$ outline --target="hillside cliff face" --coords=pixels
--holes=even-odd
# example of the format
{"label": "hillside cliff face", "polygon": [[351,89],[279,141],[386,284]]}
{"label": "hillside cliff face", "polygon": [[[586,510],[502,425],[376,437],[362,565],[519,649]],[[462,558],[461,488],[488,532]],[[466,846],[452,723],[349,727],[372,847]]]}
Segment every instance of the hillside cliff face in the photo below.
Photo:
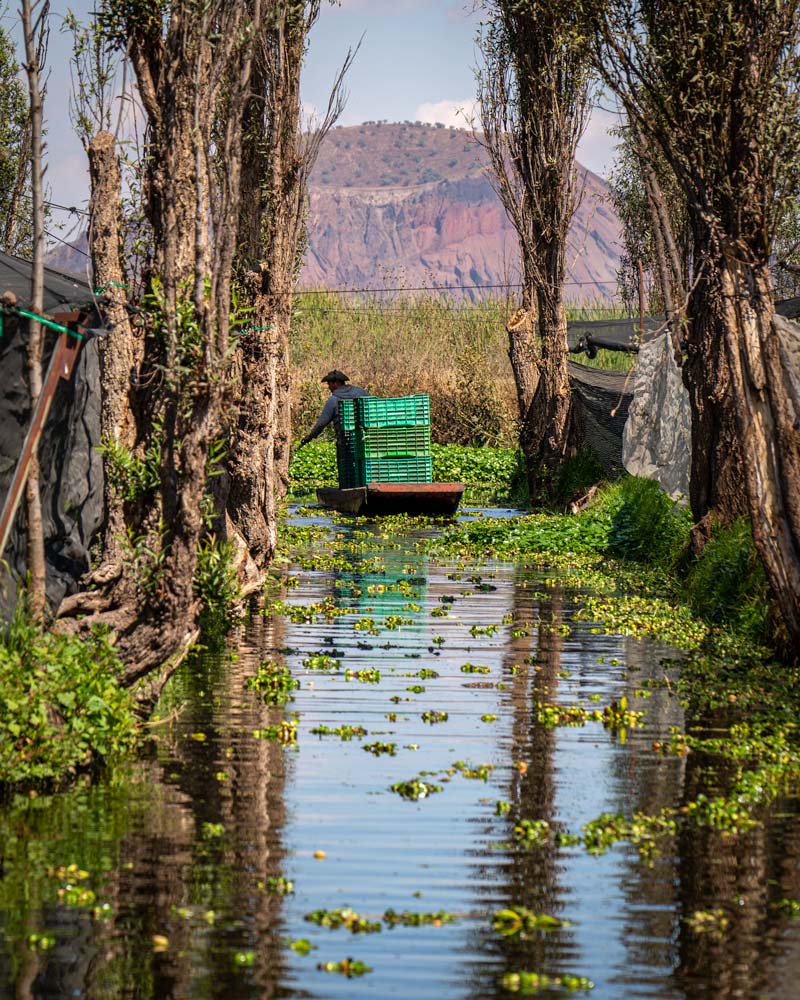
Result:
{"label": "hillside cliff face", "polygon": [[[307,249],[299,285],[305,288],[460,288],[468,298],[481,298],[481,288],[502,295],[505,286],[519,283],[518,247],[516,235],[490,182],[487,157],[478,140],[466,131],[407,122],[394,124],[374,123],[333,129],[323,143],[311,178]],[[578,168],[585,180],[584,193],[570,232],[566,300],[585,303],[615,294],[619,259],[620,224],[608,198],[608,185],[595,174]],[[62,246],[48,257],[52,265],[84,273],[86,256]],[[85,235],[73,245],[85,251]]]}
{"label": "hillside cliff face", "polygon": [[[515,233],[490,182],[486,154],[473,136],[465,131],[408,124],[368,124],[332,130],[323,145],[310,184],[309,247],[300,281],[304,287],[373,288],[458,287],[471,297],[479,297],[481,287],[519,282],[518,247]],[[593,173],[584,171],[585,191],[571,230],[566,295],[572,301],[592,300],[614,293],[619,259],[620,224],[608,199],[608,185]]]}

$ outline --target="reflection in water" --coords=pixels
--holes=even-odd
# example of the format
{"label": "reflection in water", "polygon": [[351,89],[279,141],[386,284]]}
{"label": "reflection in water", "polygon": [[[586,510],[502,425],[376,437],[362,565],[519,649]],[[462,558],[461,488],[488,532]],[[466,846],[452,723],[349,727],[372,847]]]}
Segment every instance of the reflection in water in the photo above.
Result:
{"label": "reflection in water", "polygon": [[[571,617],[579,597],[522,564],[490,563],[479,570],[429,561],[415,544],[427,528],[387,538],[381,526],[358,522],[339,531],[337,570],[325,569],[330,543],[319,542],[285,601],[300,608],[319,603],[317,613],[269,618],[256,607],[222,652],[198,656],[179,671],[167,691],[164,715],[139,761],[56,796],[14,797],[0,807],[0,995],[21,998],[317,998],[488,999],[509,996],[499,985],[504,972],[570,973],[595,980],[595,998],[794,997],[800,965],[800,924],[779,901],[800,898],[800,824],[794,799],[779,806],[759,829],[733,839],[711,830],[685,832],[650,862],[624,844],[594,858],[581,846],[519,848],[510,844],[515,819],[540,820],[571,834],[602,813],[654,813],[733,780],[708,759],[657,755],[651,747],[683,719],[665,678],[669,649],[600,634]],[[614,733],[593,722],[579,727],[549,728],[538,721],[538,703],[602,705],[625,694],[632,708],[646,713],[644,728]],[[456,922],[357,934],[308,923],[306,913],[349,906],[375,923],[388,908],[413,913],[451,912]],[[491,929],[491,914],[508,905],[561,917],[572,925],[521,940],[501,937]],[[267,658],[287,664],[301,685],[286,708],[265,706],[245,682]],[[297,748],[253,736],[293,714],[298,724]],[[316,965],[350,956],[374,969],[359,980],[319,971]],[[720,908],[728,922],[724,934],[699,933],[687,916]],[[443,791],[407,802],[389,788],[419,776]],[[279,895],[280,878],[294,882],[294,894]]]}
{"label": "reflection in water", "polygon": [[[687,995],[710,996],[724,1000],[736,998],[769,996],[773,1000],[794,1000],[800,989],[800,928],[797,921],[787,927],[787,910],[780,902],[787,898],[800,901],[800,826],[797,821],[798,803],[794,799],[765,816],[763,825],[734,837],[712,828],[687,831],[680,837],[679,900],[681,917],[676,978]],[[714,791],[728,792],[737,775],[696,753],[687,762],[687,791],[708,790],[709,775],[714,764]],[[717,923],[709,927],[695,918],[698,913],[716,915]],[[705,720],[708,726],[719,724],[719,718]]]}

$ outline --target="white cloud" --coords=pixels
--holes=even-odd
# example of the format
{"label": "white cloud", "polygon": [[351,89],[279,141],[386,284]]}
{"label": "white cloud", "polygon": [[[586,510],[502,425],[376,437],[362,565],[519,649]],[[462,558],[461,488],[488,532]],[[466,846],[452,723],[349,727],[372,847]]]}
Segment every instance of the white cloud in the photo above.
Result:
{"label": "white cloud", "polygon": [[605,109],[595,106],[585,132],[578,146],[576,157],[579,163],[603,177],[607,177],[615,159],[614,148],[618,141],[615,137],[608,135],[608,129],[619,124],[619,115]]}
{"label": "white cloud", "polygon": [[305,130],[313,129],[319,122],[322,116],[315,104],[304,100],[301,104],[300,115],[301,127]]}
{"label": "white cloud", "polygon": [[479,124],[478,104],[473,98],[462,100],[443,100],[436,102],[427,102],[418,106],[414,116],[415,120],[433,124],[438,122],[447,125],[467,129]]}

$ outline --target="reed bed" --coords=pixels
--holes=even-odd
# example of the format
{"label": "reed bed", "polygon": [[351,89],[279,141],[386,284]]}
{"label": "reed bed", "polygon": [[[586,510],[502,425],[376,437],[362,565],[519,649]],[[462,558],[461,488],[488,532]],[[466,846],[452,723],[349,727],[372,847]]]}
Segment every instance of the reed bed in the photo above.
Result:
{"label": "reed bed", "polygon": [[[295,300],[291,343],[293,434],[296,439],[313,424],[328,392],[318,379],[333,367],[346,371],[352,382],[379,396],[401,396],[422,391],[430,394],[433,442],[469,445],[508,446],[516,444],[516,393],[507,351],[506,322],[516,307],[509,300],[497,298],[461,303],[429,293],[419,298],[362,296],[327,291],[300,293]],[[622,312],[603,303],[572,309],[569,318],[617,318]],[[606,368],[630,367],[630,357],[602,350],[593,361],[580,356],[579,361]]]}

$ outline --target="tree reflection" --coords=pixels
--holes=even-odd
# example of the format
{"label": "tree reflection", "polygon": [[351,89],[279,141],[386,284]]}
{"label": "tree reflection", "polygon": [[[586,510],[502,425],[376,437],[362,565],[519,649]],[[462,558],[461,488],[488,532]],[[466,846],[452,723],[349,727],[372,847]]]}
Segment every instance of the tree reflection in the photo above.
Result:
{"label": "tree reflection", "polygon": [[[502,827],[502,838],[511,841],[514,819],[542,820],[554,824],[556,784],[554,765],[557,731],[537,722],[536,704],[556,700],[564,639],[557,628],[563,622],[563,596],[559,589],[552,590],[546,599],[532,597],[526,570],[518,567],[512,588],[511,613],[514,625],[521,634],[509,638],[504,655],[503,672],[510,685],[503,704],[511,719],[509,751],[512,764],[506,798],[512,807]],[[550,841],[541,847],[509,849],[502,870],[500,891],[482,881],[481,903],[490,913],[499,907],[524,907],[538,914],[558,915],[564,908],[564,888],[560,883],[557,850]],[[550,971],[557,969],[571,935],[567,929],[535,934],[526,939],[493,936],[487,948],[483,930],[476,948],[486,956],[490,948],[496,962],[474,966],[469,995],[482,1000],[498,992],[497,983],[503,971]],[[534,621],[547,622],[546,627],[534,627]]]}

